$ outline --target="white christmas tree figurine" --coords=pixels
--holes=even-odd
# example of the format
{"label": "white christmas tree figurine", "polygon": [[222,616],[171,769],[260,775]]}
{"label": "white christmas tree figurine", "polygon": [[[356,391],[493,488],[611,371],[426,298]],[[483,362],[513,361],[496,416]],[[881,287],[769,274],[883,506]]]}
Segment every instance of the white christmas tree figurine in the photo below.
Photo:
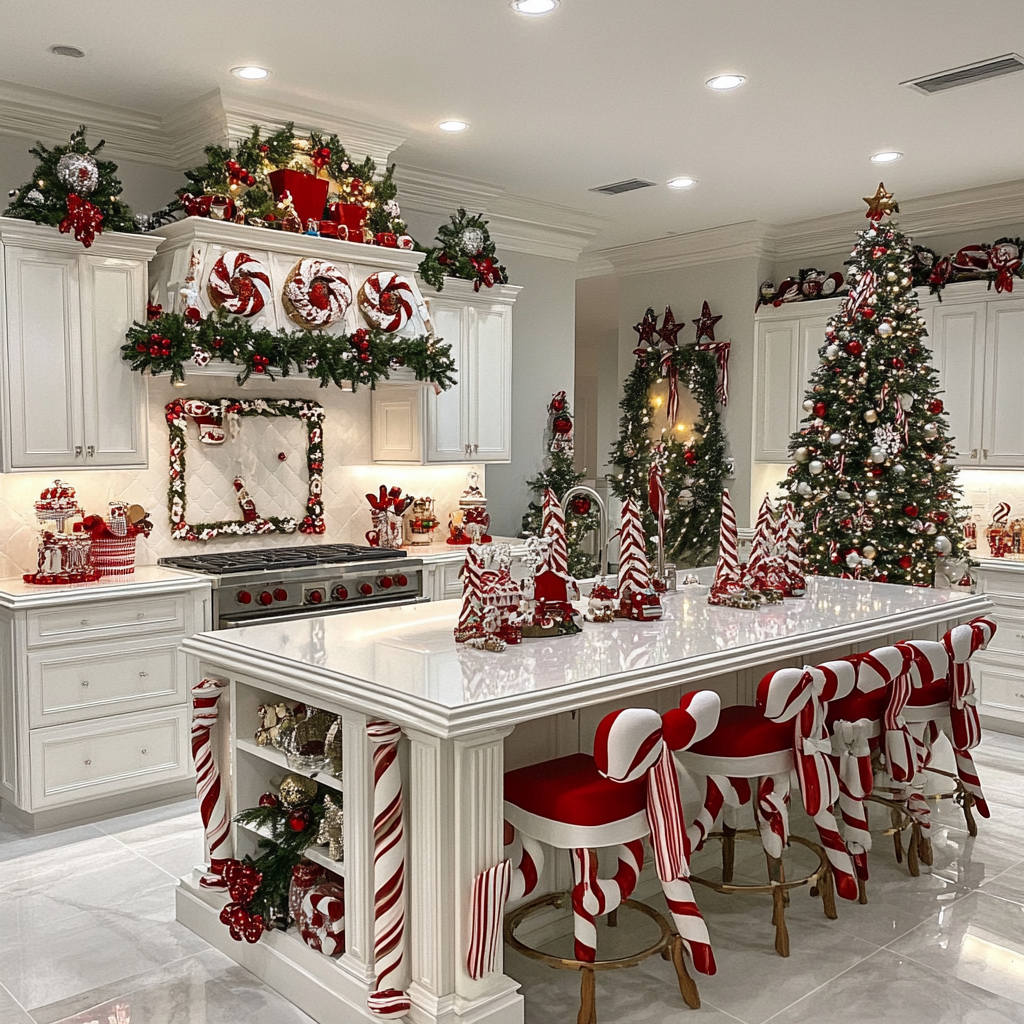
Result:
{"label": "white christmas tree figurine", "polygon": [[466,550],[466,557],[462,571],[463,593],[459,618],[455,631],[456,642],[463,643],[472,638],[483,634],[481,590],[484,557],[479,545],[469,545]]}
{"label": "white christmas tree figurine", "polygon": [[637,619],[655,619],[661,616],[661,601],[651,586],[649,563],[646,555],[645,542],[639,510],[631,498],[627,498],[622,504],[619,537],[619,562],[617,595],[619,603],[619,616]]}

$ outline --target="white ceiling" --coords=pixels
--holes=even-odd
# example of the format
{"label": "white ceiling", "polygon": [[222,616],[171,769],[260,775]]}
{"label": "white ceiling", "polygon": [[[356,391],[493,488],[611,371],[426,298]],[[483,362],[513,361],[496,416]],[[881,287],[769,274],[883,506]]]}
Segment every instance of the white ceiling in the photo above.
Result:
{"label": "white ceiling", "polygon": [[[1024,4],[1019,0],[864,0],[810,4],[793,0],[565,0],[551,17],[516,16],[506,0],[238,0],[183,4],[133,0],[4,0],[0,46],[1,76],[9,81],[161,115],[219,87],[398,127],[408,138],[393,156],[405,164],[492,183],[521,196],[574,208],[607,220],[590,249],[751,220],[783,224],[855,208],[881,177],[903,199],[1024,177],[1024,73],[929,97],[897,85],[901,80],[1011,52],[1024,53]],[[588,188],[636,176],[660,183],[658,187],[614,198],[588,193]],[[728,71],[747,75],[749,82],[733,94],[714,94],[702,84],[709,76]],[[243,86],[229,75],[230,67],[250,62],[272,69],[269,81]],[[867,158],[883,149],[901,149],[906,158],[879,171]],[[434,127],[444,117],[460,117],[472,125],[462,136],[445,135]],[[82,60],[52,57],[46,50],[53,43],[74,44],[87,52]],[[699,178],[697,188],[676,194],[661,184],[679,173]]]}

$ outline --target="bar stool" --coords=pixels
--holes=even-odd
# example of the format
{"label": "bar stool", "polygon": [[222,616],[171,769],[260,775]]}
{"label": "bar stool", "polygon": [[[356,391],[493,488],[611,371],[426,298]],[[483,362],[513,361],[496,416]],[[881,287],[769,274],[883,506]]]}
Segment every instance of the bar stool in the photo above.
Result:
{"label": "bar stool", "polygon": [[[977,836],[977,825],[973,813],[974,807],[982,817],[988,818],[990,813],[970,751],[981,741],[981,730],[969,660],[976,651],[985,648],[996,631],[996,623],[980,616],[968,623],[955,626],[946,633],[941,642],[925,641],[908,641],[898,645],[906,648],[912,659],[912,671],[919,683],[910,698],[905,715],[917,748],[918,764],[921,771],[941,775],[954,780],[954,791],[938,796],[955,799],[962,809],[969,835]],[[934,742],[944,732],[952,745],[957,767],[955,775],[930,766]],[[924,803],[922,778],[914,795]],[[926,863],[930,863],[930,843],[925,839]]]}
{"label": "bar stool", "polygon": [[[855,670],[849,661],[834,661],[813,667],[783,669],[766,675],[759,684],[755,707],[740,706],[723,709],[716,730],[677,755],[677,763],[703,797],[703,806],[687,830],[691,848],[700,848],[708,838],[721,838],[723,843],[723,883],[693,876],[693,880],[724,893],[771,893],[776,950],[781,956],[789,956],[789,939],[784,916],[789,890],[807,884],[812,894],[821,896],[826,917],[837,918],[833,886],[844,899],[856,900],[858,891],[852,865],[832,810],[839,793],[835,771],[826,754],[832,752],[824,727],[826,703],[853,691]],[[769,885],[740,885],[732,882],[736,838],[759,838],[768,862]],[[788,811],[791,777],[796,776],[805,809],[815,822],[821,844],[789,834]],[[783,849],[794,842],[816,852],[820,865],[806,877],[787,881],[782,861]],[[735,810],[749,801],[753,803],[757,832],[735,829]],[[711,831],[720,815],[724,818],[721,832]],[[756,784],[752,802],[751,780]]]}
{"label": "bar stool", "polygon": [[[505,924],[505,940],[517,951],[559,969],[579,970],[582,975],[578,1024],[596,1024],[595,971],[630,967],[657,953],[673,962],[684,1001],[694,1009],[700,1006],[699,994],[682,958],[685,949],[698,973],[715,974],[716,966],[707,931],[689,884],[689,855],[672,750],[681,750],[712,732],[718,720],[721,699],[710,690],[686,694],[679,707],[662,716],[650,709],[624,709],[604,717],[595,734],[594,755],[574,754],[508,772],[505,776],[505,819],[521,838],[513,848],[512,898],[528,895],[536,887],[542,869],[537,842],[572,852],[573,891],[542,896],[508,914]],[[660,938],[639,953],[614,959],[598,959],[596,919],[606,915],[613,926],[619,906],[640,912],[659,926]],[[556,957],[526,945],[515,934],[523,919],[546,907],[566,905],[572,903],[575,959]],[[675,928],[653,908],[630,897],[644,862],[643,838],[650,835],[659,877]],[[614,848],[618,863],[613,878],[598,877],[597,848]]]}
{"label": "bar stool", "polygon": [[867,903],[866,886],[868,875],[867,853],[872,849],[872,837],[867,820],[866,801],[881,803],[888,808],[892,817],[891,829],[897,862],[903,862],[902,831],[910,825],[915,829],[908,851],[908,868],[912,876],[919,876],[917,853],[920,825],[907,809],[905,799],[889,800],[878,795],[874,788],[875,755],[884,763],[894,783],[901,786],[915,777],[917,758],[915,745],[904,717],[904,710],[914,684],[910,675],[911,653],[899,645],[890,645],[848,658],[856,673],[855,689],[851,694],[830,704],[825,715],[839,784],[839,805],[843,823],[845,844],[856,870],[859,903]]}

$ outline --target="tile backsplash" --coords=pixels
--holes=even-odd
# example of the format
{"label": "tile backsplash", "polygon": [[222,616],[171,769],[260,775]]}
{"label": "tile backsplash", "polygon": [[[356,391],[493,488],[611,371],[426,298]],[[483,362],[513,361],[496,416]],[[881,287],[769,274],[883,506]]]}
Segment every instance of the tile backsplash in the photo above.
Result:
{"label": "tile backsplash", "polygon": [[[149,379],[149,468],[145,470],[77,470],[0,474],[0,577],[16,576],[35,567],[37,531],[33,505],[41,490],[57,476],[75,486],[80,503],[88,513],[104,514],[108,501],[120,499],[139,504],[151,511],[154,532],[136,546],[138,564],[153,564],[159,557],[247,547],[336,542],[365,542],[364,533],[370,528],[365,492],[376,491],[380,484],[396,485],[415,495],[433,495],[443,525],[465,487],[468,471],[475,469],[484,477],[483,467],[470,465],[431,467],[381,466],[372,465],[370,429],[371,394],[368,388],[346,394],[335,388],[319,388],[314,381],[288,380],[250,382],[240,390],[230,377],[193,376],[185,388],[173,388],[166,378]],[[327,534],[311,537],[296,533],[254,537],[228,537],[193,543],[171,539],[167,512],[168,436],[163,407],[174,398],[217,398],[234,395],[274,398],[300,398],[319,402],[326,409],[324,487]],[[188,516],[191,522],[241,517],[231,485],[235,474],[243,476],[261,514],[301,517],[307,494],[304,430],[296,420],[268,422],[259,417],[244,419],[238,437],[218,446],[202,445],[190,418],[187,457]]]}

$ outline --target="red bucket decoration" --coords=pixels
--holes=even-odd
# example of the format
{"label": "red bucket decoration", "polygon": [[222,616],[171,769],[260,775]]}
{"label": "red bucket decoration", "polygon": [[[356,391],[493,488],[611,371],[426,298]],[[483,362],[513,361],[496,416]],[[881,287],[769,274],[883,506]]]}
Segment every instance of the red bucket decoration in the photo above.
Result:
{"label": "red bucket decoration", "polygon": [[347,238],[352,241],[362,241],[364,224],[368,214],[367,208],[357,204],[331,203],[328,212],[329,218],[347,227]]}
{"label": "red bucket decoration", "polygon": [[308,173],[291,169],[277,169],[267,174],[276,201],[280,202],[286,191],[290,194],[295,210],[302,223],[306,224],[309,219],[319,221],[323,216],[329,185],[327,178],[320,178]]}
{"label": "red bucket decoration", "polygon": [[135,572],[136,533],[123,537],[104,537],[92,539],[92,561],[100,576],[125,576]]}

